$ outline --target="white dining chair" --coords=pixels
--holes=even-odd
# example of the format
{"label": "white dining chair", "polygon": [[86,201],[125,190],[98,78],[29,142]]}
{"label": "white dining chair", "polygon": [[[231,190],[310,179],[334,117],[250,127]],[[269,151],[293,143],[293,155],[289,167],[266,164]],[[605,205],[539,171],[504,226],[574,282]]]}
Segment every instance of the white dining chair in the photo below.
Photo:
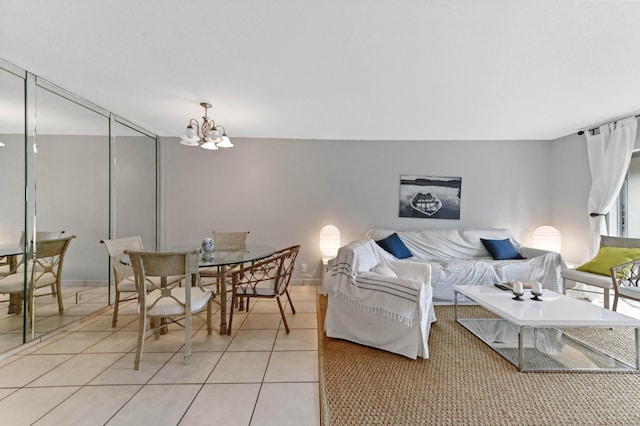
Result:
{"label": "white dining chair", "polygon": [[[124,252],[129,256],[134,271],[139,301],[139,325],[136,354],[134,365],[134,370],[139,370],[143,360],[144,344],[148,332],[153,330],[155,339],[159,339],[159,331],[167,326],[157,320],[154,328],[147,329],[147,319],[152,318],[160,319],[169,318],[175,322],[184,321],[180,324],[184,327],[185,339],[184,357],[186,366],[191,363],[191,349],[192,315],[199,312],[206,310],[207,314],[207,334],[212,335],[211,319],[212,315],[212,291],[202,286],[198,271],[198,260],[200,249],[194,250],[175,252],[143,252],[127,250]],[[159,278],[179,275],[185,276],[185,285],[180,287],[179,282],[158,286],[151,278]]]}
{"label": "white dining chair", "polygon": [[[122,302],[137,299],[138,293],[135,282],[134,271],[130,264],[123,263],[122,259],[126,250],[139,251],[143,251],[143,243],[140,235],[101,241],[104,245],[109,255],[113,273],[113,278],[115,293],[112,323],[112,327],[116,328],[120,304]],[[166,278],[170,284],[183,279],[183,275]],[[161,285],[161,278],[153,278],[149,278],[156,285]]]}

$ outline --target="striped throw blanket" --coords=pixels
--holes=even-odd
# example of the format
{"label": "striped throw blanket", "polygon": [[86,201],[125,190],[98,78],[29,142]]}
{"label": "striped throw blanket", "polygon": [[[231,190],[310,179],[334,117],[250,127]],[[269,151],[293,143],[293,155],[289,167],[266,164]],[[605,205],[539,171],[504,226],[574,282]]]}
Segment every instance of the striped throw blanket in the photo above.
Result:
{"label": "striped throw blanket", "polygon": [[[356,307],[376,315],[382,315],[402,322],[410,328],[415,318],[421,292],[424,291],[424,284],[429,285],[429,264],[406,262],[393,262],[381,248],[372,240],[359,240],[342,247],[332,263],[329,276],[325,278],[325,288]],[[392,270],[398,276],[389,276],[376,273],[370,271],[381,264]]]}

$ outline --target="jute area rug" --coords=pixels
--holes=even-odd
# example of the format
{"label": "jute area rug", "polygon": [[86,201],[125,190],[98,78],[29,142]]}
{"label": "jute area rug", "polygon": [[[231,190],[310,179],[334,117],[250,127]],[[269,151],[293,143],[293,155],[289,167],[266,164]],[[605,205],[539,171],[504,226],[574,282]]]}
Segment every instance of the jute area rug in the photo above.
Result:
{"label": "jute area rug", "polygon": [[[319,295],[318,302],[321,407],[323,423],[327,425],[608,425],[640,425],[640,373],[522,373],[461,326],[454,322],[453,306],[436,306],[437,322],[433,325],[429,339],[430,359],[413,360],[383,351],[324,336],[322,329],[327,298]],[[632,331],[626,330],[587,330],[595,333],[585,337],[602,340],[605,348],[611,350],[626,361],[634,359]],[[483,309],[470,305],[466,308],[478,311]]]}

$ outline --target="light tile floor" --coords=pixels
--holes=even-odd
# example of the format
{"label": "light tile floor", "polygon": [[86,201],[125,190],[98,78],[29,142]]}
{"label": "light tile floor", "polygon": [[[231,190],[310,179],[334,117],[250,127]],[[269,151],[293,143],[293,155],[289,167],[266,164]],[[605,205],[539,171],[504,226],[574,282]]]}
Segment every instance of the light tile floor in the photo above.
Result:
{"label": "light tile floor", "polygon": [[[117,328],[111,329],[111,310],[72,327],[47,340],[23,350],[0,362],[0,403],[1,423],[15,425],[216,425],[320,425],[316,293],[320,286],[291,286],[291,294],[296,311],[294,316],[287,304],[286,315],[291,332],[286,335],[276,302],[271,300],[252,300],[250,313],[235,313],[232,336],[206,335],[205,314],[198,315],[193,322],[193,353],[191,365],[185,366],[183,360],[184,333],[181,328],[171,325],[170,332],[156,340],[151,337],[146,341],[143,364],[139,371],[133,370],[138,322],[133,301],[121,308]],[[213,319],[215,325],[219,323],[219,312]]]}
{"label": "light tile floor", "polygon": [[[33,332],[29,329],[27,333],[27,341],[37,339],[46,334],[81,319],[86,316],[103,309],[108,303],[108,296],[106,287],[62,287],[64,314],[59,315],[56,297],[51,295],[36,297],[35,304],[35,328]],[[4,295],[0,301],[0,355],[21,345],[23,341],[23,314],[8,314],[9,299],[8,295]],[[44,293],[51,290],[48,288],[37,290],[37,293]],[[79,301],[76,295],[81,292],[84,300]]]}

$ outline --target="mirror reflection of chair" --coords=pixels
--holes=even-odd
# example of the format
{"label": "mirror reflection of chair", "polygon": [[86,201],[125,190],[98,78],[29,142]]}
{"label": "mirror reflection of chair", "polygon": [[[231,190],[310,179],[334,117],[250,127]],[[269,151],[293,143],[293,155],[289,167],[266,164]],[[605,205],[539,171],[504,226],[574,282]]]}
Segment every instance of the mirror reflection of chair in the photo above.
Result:
{"label": "mirror reflection of chair", "polygon": [[[64,312],[61,287],[62,270],[65,254],[71,241],[75,236],[63,238],[36,241],[34,250],[32,243],[30,252],[27,257],[28,261],[27,268],[27,297],[29,310],[33,313],[35,306],[35,297],[50,295],[57,296],[58,309],[61,316]],[[22,299],[24,288],[24,273],[14,273],[0,279],[0,293],[17,294],[15,311],[16,315],[21,313]],[[45,287],[50,287],[56,290],[48,293],[43,293],[36,291]]]}
{"label": "mirror reflection of chair", "polygon": [[[112,325],[112,327],[116,327],[120,302],[137,299],[138,293],[135,282],[134,272],[131,266],[120,261],[124,255],[125,250],[139,251],[143,251],[143,245],[141,236],[135,236],[101,241],[105,246],[110,257],[113,273],[113,279],[115,291]],[[182,280],[184,276],[167,277],[170,283]],[[161,285],[161,278],[157,277],[155,278],[149,278],[157,286]]]}
{"label": "mirror reflection of chair", "polygon": [[289,331],[280,297],[285,294],[294,314],[295,310],[288,292],[289,283],[293,272],[295,260],[301,245],[295,245],[278,251],[269,257],[232,273],[232,300],[227,334],[231,334],[234,306],[238,299],[246,299],[246,309],[249,310],[249,298],[275,298],[277,302],[287,335]]}
{"label": "mirror reflection of chair", "polygon": [[623,298],[635,301],[640,303],[640,259],[638,259],[615,266],[611,268],[611,276],[614,292],[615,292],[612,310],[617,311],[618,302],[619,298]]}
{"label": "mirror reflection of chair", "polygon": [[[63,238],[65,231],[63,230],[61,231],[36,231],[36,236],[35,240],[38,241],[54,239]],[[10,274],[15,272],[22,266],[22,262],[18,262],[17,264],[12,266],[7,258],[6,262],[0,262],[0,276]],[[24,247],[24,230],[19,238],[18,247]],[[52,262],[46,262],[46,260],[42,258],[41,263],[49,266]],[[56,290],[52,288],[52,292]]]}
{"label": "mirror reflection of chair", "polygon": [[[36,231],[36,236],[35,240],[38,241],[56,239],[63,238],[65,233],[65,229],[61,231]],[[49,259],[42,259],[35,267],[41,270],[50,270],[54,261],[53,257]],[[51,288],[53,294],[56,294],[56,287],[52,284]],[[24,236],[23,234],[20,241],[23,245]]]}
{"label": "mirror reflection of chair", "polygon": [[[181,324],[185,329],[185,347],[184,352],[185,364],[189,366],[191,359],[191,338],[192,314],[207,310],[207,329],[208,335],[212,334],[211,318],[212,314],[212,295],[211,291],[203,287],[198,272],[198,261],[200,249],[178,252],[142,252],[125,250],[125,254],[129,255],[134,272],[140,306],[138,339],[134,369],[138,371],[143,360],[144,343],[147,332],[153,330],[155,339],[159,339],[159,330],[167,326],[156,320],[157,327],[147,330],[147,318],[166,318],[171,319],[176,323],[183,319],[185,324]],[[148,278],[157,277],[170,277],[180,275],[185,276],[185,286],[180,286],[179,282],[169,283],[163,286],[156,285]]]}

